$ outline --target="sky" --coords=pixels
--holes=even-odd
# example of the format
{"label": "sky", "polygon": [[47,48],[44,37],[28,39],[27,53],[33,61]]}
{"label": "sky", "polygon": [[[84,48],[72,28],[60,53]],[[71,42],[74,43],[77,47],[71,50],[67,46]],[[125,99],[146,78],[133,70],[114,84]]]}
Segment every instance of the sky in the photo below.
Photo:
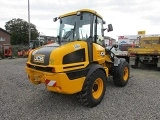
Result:
{"label": "sky", "polygon": [[[108,23],[113,25],[113,31],[108,33],[109,32],[105,32],[105,36],[109,36],[115,39],[118,39],[118,36],[129,35],[137,35],[139,30],[140,31],[146,31],[146,34],[160,34],[160,9],[159,4],[160,6],[160,0],[30,0],[30,22],[35,25],[37,29],[41,34],[49,36],[57,36],[57,28],[58,23],[54,22],[53,23],[53,18],[57,17],[65,13],[81,9],[91,9],[97,11],[103,18],[106,22],[106,28]],[[24,20],[28,22],[28,0],[1,0],[0,3],[0,27],[4,29],[5,29],[5,23],[15,18],[19,18]]]}

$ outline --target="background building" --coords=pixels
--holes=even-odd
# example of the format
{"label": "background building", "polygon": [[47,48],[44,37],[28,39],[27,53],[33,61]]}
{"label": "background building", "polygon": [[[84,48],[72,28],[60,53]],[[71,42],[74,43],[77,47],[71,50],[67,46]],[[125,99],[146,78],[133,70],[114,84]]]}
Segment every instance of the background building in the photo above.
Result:
{"label": "background building", "polygon": [[2,51],[2,46],[8,44],[6,45],[10,45],[10,36],[11,34],[5,30],[1,28],[0,29],[0,51]]}

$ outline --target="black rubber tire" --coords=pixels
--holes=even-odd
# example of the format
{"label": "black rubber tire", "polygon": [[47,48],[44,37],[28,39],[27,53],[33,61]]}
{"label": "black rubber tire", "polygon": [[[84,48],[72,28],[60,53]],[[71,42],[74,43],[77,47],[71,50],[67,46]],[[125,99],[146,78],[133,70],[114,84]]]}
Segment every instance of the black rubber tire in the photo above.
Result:
{"label": "black rubber tire", "polygon": [[[127,82],[128,83],[130,72],[129,65],[127,61],[120,61],[122,62],[118,65],[120,66],[114,67],[114,71],[113,78],[114,84],[121,87],[126,86]],[[124,75],[126,75],[125,77],[124,79]]]}
{"label": "black rubber tire", "polygon": [[[93,72],[90,76],[85,82],[83,86],[82,91],[77,94],[77,95],[79,102],[80,102],[85,106],[90,107],[94,107],[98,105],[102,100],[104,96],[106,89],[106,76],[104,72],[105,71],[100,70],[102,69],[97,69],[97,70]],[[94,87],[92,86],[95,85],[95,81],[98,79],[101,79],[103,83],[102,88],[103,89],[99,97],[96,100],[93,96],[94,92],[93,91]],[[97,88],[98,90],[98,86],[96,86]]]}

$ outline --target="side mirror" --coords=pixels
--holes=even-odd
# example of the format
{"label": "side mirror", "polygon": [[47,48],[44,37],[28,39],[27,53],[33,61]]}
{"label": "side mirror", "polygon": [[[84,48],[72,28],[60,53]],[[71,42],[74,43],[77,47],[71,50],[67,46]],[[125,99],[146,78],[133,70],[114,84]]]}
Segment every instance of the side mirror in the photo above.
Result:
{"label": "side mirror", "polygon": [[113,29],[112,24],[108,24],[108,32],[113,31]]}
{"label": "side mirror", "polygon": [[112,24],[108,24],[108,28],[101,29],[104,31],[107,29],[108,32],[113,31],[113,29]]}

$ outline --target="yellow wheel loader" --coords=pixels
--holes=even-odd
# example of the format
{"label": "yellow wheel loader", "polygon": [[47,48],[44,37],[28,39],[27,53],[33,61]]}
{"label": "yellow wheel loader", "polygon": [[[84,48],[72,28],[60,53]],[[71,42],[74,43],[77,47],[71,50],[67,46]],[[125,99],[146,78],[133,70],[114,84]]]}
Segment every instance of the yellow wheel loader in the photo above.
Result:
{"label": "yellow wheel loader", "polygon": [[[113,76],[113,80],[115,85],[123,87],[128,83],[129,75],[130,71],[128,62],[124,59],[117,58],[113,53],[104,46],[103,38],[105,29],[109,32],[113,30],[112,25],[108,23],[108,28],[104,28],[103,26],[105,23],[101,15],[99,15],[96,11],[87,9],[82,9],[77,11],[76,11],[65,14],[58,17],[54,18],[54,22],[59,21],[59,32],[57,38],[57,42],[43,46],[42,46],[31,51],[28,57],[28,61],[26,63],[26,71],[29,79],[31,83],[36,84],[45,84],[47,90],[59,93],[66,94],[77,94],[79,101],[85,106],[90,107],[94,107],[99,104],[102,100],[104,96],[106,88],[106,81],[109,76]],[[116,48],[116,45],[112,46]]]}

